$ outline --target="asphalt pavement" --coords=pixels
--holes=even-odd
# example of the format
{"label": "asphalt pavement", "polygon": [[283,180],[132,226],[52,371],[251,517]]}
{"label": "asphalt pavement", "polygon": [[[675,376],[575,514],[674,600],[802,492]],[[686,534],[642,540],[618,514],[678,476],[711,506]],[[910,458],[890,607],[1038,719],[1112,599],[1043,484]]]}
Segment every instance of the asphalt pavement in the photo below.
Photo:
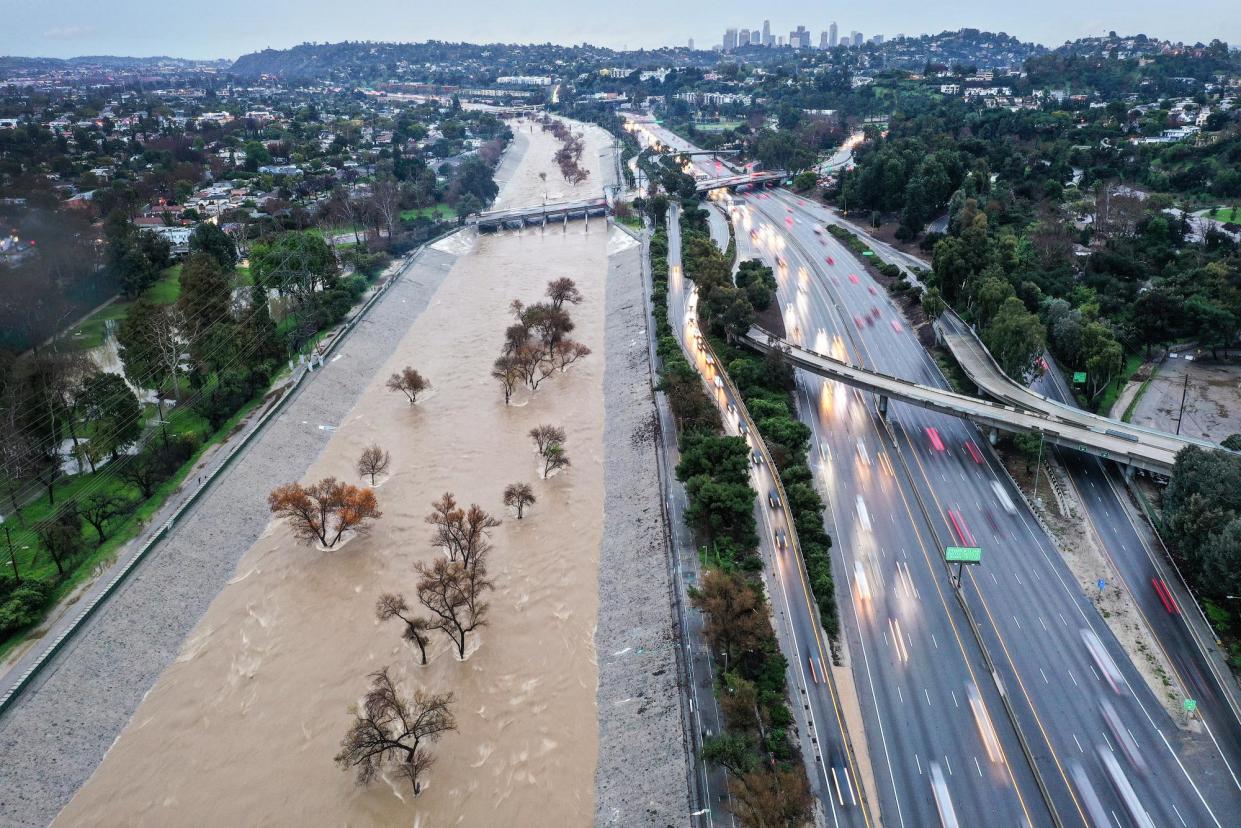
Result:
{"label": "asphalt pavement", "polygon": [[[1013,711],[1013,720],[1024,736],[1058,819],[1064,824],[1091,824],[1096,806],[1140,822],[1147,815],[1157,824],[1216,825],[1238,802],[1197,785],[1202,773],[1184,766],[1178,752],[1187,752],[1187,739],[1154,698],[1071,575],[975,427],[956,419],[893,402],[886,421],[877,421],[872,400],[813,378],[802,382],[816,405],[817,432],[840,439],[839,428],[858,427],[861,447],[837,457],[835,479],[825,488],[838,513],[853,506],[837,530],[846,575],[871,560],[864,553],[867,524],[915,524],[928,565],[907,570],[919,595],[945,589],[946,572],[938,557],[946,545],[978,546],[985,551],[982,566],[966,572],[964,592]],[[789,194],[743,195],[747,215],[738,222],[738,240],[777,266],[790,340],[910,379],[947,387],[934,364],[903,324],[893,304],[850,252],[822,229],[820,209]],[[969,784],[949,785],[958,815],[978,805],[977,818],[990,811],[990,798],[972,793],[980,786],[972,778]],[[934,657],[924,666],[911,658],[908,678],[934,684],[942,670]],[[1131,736],[1122,744],[1110,730],[1102,702],[1107,700]],[[1030,785],[1022,799],[1040,824],[1049,815]],[[904,517],[882,493],[886,484],[909,506]],[[1002,705],[986,702],[997,729],[1004,732]],[[1104,681],[1103,664],[1116,665],[1118,690]],[[878,451],[885,451],[878,476],[863,477],[862,466],[874,470]],[[1119,775],[1095,748],[1119,757]],[[950,620],[962,613],[945,602],[943,616]],[[1086,640],[1097,640],[1102,653],[1093,657]],[[1124,754],[1130,739],[1136,746],[1136,762]],[[897,579],[889,578],[891,593],[902,589]],[[859,629],[872,622],[858,617]]]}

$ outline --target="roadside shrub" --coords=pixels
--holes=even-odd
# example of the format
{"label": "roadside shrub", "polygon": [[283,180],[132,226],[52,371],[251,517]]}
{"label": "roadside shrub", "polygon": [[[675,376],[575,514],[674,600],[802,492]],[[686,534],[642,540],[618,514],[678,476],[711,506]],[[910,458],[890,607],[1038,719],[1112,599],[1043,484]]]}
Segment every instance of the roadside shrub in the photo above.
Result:
{"label": "roadside shrub", "polygon": [[49,602],[52,594],[52,585],[46,581],[26,579],[18,586],[10,579],[6,579],[8,585],[13,587],[0,603],[0,634],[5,634],[37,622],[43,615],[43,611]]}

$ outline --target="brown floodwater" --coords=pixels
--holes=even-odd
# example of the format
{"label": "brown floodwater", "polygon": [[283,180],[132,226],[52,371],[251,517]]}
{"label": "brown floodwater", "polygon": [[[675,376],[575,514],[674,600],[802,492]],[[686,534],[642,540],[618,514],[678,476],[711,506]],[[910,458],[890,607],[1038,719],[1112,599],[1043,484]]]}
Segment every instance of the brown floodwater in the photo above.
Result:
{"label": "brown floodwater", "polygon": [[[598,604],[597,572],[603,513],[603,331],[608,232],[600,221],[561,229],[482,237],[459,261],[385,366],[356,366],[373,374],[372,382],[303,479],[332,475],[359,483],[353,464],[365,446],[377,441],[392,453],[391,475],[376,490],[384,514],[372,532],[328,553],[295,543],[286,525],[274,522],[241,560],[236,573],[186,641],[178,660],[162,674],[96,772],[57,818],[60,825],[586,825],[593,819],[597,746],[595,628]],[[490,624],[472,639],[466,661],[459,661],[446,636],[434,635],[427,667],[401,639],[399,623],[377,623],[373,606],[381,591],[402,591],[415,604],[413,564],[434,557],[423,515],[444,490],[505,517],[494,535]],[[381,778],[364,789],[331,761],[351,720],[346,709],[367,691],[367,673],[390,665],[404,690],[453,691],[458,728],[433,747],[437,760],[416,800],[406,784]],[[499,349],[511,299],[537,300],[549,278],[574,277],[586,299],[572,310],[576,337],[595,353],[507,406],[489,368]],[[598,153],[607,141],[591,129],[583,161],[593,172],[577,189],[564,182],[550,157],[558,144],[536,127],[522,160],[503,187],[504,204],[537,202],[546,186],[565,198],[598,193]],[[544,482],[527,430],[541,422],[564,425],[572,468]],[[408,363],[433,382],[434,391],[414,407],[382,386],[387,376]],[[500,496],[506,483],[531,482],[539,501],[521,522],[505,513]]]}

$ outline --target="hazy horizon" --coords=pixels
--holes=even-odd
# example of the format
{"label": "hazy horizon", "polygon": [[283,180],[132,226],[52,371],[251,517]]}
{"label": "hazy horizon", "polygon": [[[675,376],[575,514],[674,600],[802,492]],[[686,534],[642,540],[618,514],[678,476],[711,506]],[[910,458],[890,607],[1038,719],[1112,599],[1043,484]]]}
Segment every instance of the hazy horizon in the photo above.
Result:
{"label": "hazy horizon", "polygon": [[633,0],[619,17],[614,4],[590,0],[546,0],[535,7],[491,0],[474,0],[461,15],[419,19],[434,7],[424,2],[403,3],[398,0],[366,0],[352,5],[350,17],[341,16],[339,5],[322,0],[272,0],[263,15],[252,14],[253,4],[222,0],[210,7],[176,7],[144,0],[119,0],[106,6],[85,0],[63,0],[54,4],[19,0],[6,28],[0,31],[0,55],[63,58],[93,55],[229,60],[265,48],[285,49],[302,43],[353,40],[416,42],[431,40],[478,43],[587,43],[621,50],[685,45],[689,37],[703,50],[720,41],[725,27],[753,28],[770,18],[773,34],[785,35],[799,24],[809,28],[817,45],[819,33],[835,20],[842,36],[855,29],[868,36],[931,33],[967,27],[1006,34],[1052,47],[1079,37],[1104,35],[1110,30],[1190,43],[1241,40],[1241,19],[1232,0],[1202,0],[1191,15],[1169,15],[1167,5],[1149,0],[1099,0],[1083,18],[1081,4],[1055,0],[1036,5],[978,7],[974,4],[952,3],[933,6],[912,0],[897,0],[856,9],[795,0],[773,0],[760,9],[739,0],[685,2],[673,7],[656,0]]}

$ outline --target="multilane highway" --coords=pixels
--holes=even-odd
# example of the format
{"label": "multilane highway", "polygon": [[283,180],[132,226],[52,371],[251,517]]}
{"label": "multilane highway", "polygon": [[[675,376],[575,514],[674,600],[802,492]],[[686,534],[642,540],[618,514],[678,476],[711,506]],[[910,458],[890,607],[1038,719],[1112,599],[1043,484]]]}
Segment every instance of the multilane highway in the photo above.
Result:
{"label": "multilane highway", "polygon": [[[859,577],[852,564],[868,565],[855,552],[857,535],[873,531],[877,511],[894,524],[905,523],[914,529],[918,543],[938,554],[938,547],[959,537],[985,546],[983,570],[966,578],[966,591],[982,620],[980,636],[996,660],[997,675],[1013,701],[1015,718],[1028,740],[1036,767],[1043,768],[1056,814],[1064,824],[1143,824],[1147,820],[1174,825],[1219,824],[1207,801],[1235,807],[1235,797],[1207,800],[1171,748],[1185,741],[1149,693],[1089,602],[1085,601],[1050,543],[1021,503],[1020,497],[972,428],[955,420],[894,406],[889,423],[877,423],[865,396],[836,387],[828,394],[823,385],[806,385],[803,377],[803,399],[815,413],[807,418],[818,436],[829,438],[824,452],[840,457],[841,422],[827,417],[830,400],[858,402],[872,426],[850,450],[858,456],[853,465],[859,475],[876,468],[895,481],[904,516],[892,501],[881,504],[881,510],[860,508],[877,492],[855,493],[856,486],[845,473],[825,489],[836,517],[838,581],[847,578],[851,594],[865,587],[874,595],[874,579]],[[823,267],[817,255],[805,255],[803,263],[784,255],[787,267],[781,270],[781,299],[791,312],[800,302],[816,301],[813,317],[824,316],[823,336],[833,331],[833,342],[810,345],[819,351],[840,341],[839,355],[844,355],[844,334],[859,353],[873,325],[836,300],[848,275],[859,276],[847,282],[867,292],[878,289],[866,281],[860,264],[838,243],[832,248],[837,255]],[[932,784],[919,755],[911,757],[921,779],[916,786],[902,784],[897,767],[910,761],[907,754],[894,756],[890,746],[879,744],[894,727],[881,728],[874,723],[898,708],[880,696],[861,641],[876,636],[856,609],[857,599],[841,596],[877,776],[881,776],[886,754],[890,786],[880,782],[885,821],[909,825],[935,821],[909,815],[909,808],[892,807],[906,789],[926,793]],[[884,296],[877,305],[856,309],[871,312],[875,306],[895,342],[885,342],[882,337],[872,346],[886,359],[880,369],[922,382],[943,383],[941,376],[912,338],[902,343],[900,321]],[[805,220],[786,213],[807,210],[785,193],[774,197],[789,202],[768,216],[773,243],[778,248],[786,235],[792,240],[794,225]],[[756,253],[778,265],[780,252],[751,243],[744,228],[737,234],[743,257]],[[1126,744],[1156,756],[1163,785],[1152,784],[1151,764],[1123,757]],[[985,795],[972,821],[958,800],[954,810],[967,815],[965,824],[995,824]],[[981,471],[983,479],[949,484],[961,471],[962,453]],[[803,225],[801,247],[835,244]],[[912,587],[935,588],[942,583],[942,566],[925,582],[921,570]],[[1114,666],[1117,688],[1104,691],[1103,665]],[[800,338],[808,335],[809,321],[793,318],[789,327]],[[913,370],[886,368],[891,349]],[[984,701],[994,720],[1003,710],[984,690]],[[1101,704],[1109,693],[1121,700],[1118,713]],[[806,288],[790,287],[788,273],[795,272]],[[951,797],[971,796],[969,788],[951,787]],[[1122,731],[1113,729],[1109,722],[1137,720]],[[893,548],[886,539],[877,545],[881,557]],[[1035,796],[1036,787],[1025,780],[1017,786]],[[1108,748],[1112,761],[1094,751],[1097,744]],[[937,649],[942,638],[932,631],[930,646]],[[853,607],[857,633],[849,625],[849,610]],[[904,661],[910,647],[889,657]],[[1129,731],[1131,739],[1122,743],[1115,734]],[[876,444],[888,453],[876,461]],[[915,671],[918,679],[928,674],[925,665]],[[944,617],[953,622],[953,611],[945,608]],[[1085,641],[1092,641],[1096,655],[1091,655]],[[920,618],[920,627],[934,619]],[[898,705],[909,693],[899,693]]]}
{"label": "multilane highway", "polygon": [[[1195,726],[1203,729],[1202,744],[1182,752],[1182,761],[1195,773],[1212,801],[1234,802],[1241,791],[1241,715],[1236,698],[1235,683],[1213,643],[1210,628],[1150,527],[1135,517],[1122,490],[1125,484],[1112,463],[1070,449],[1048,447],[1060,460],[1086,512],[1086,522],[1119,578],[1120,585],[1133,597],[1142,620],[1171,666],[1173,686],[1196,703]],[[941,321],[941,328],[951,326],[945,339],[958,358],[977,375],[990,364],[991,377],[978,376],[979,384],[997,399],[1026,408],[1053,411],[1071,421],[1089,424],[1100,419],[1084,412],[1074,412],[1075,401],[1062,372],[1053,368],[1037,377],[1028,391],[1000,373],[991,360],[973,353],[982,347],[951,315]],[[778,195],[805,220],[844,224],[836,213],[785,193]],[[885,260],[907,269],[927,264],[872,237],[866,241]],[[1140,439],[1166,440],[1172,435],[1137,430]],[[1179,449],[1178,445],[1165,445],[1170,451]],[[1187,443],[1207,443],[1190,439]]]}
{"label": "multilane highway", "polygon": [[[1184,739],[1148,689],[1073,578],[972,424],[893,401],[886,421],[871,415],[875,401],[814,378],[802,377],[805,398],[813,402],[811,424],[831,445],[836,478],[824,486],[838,516],[838,538],[852,592],[856,590],[856,567],[874,562],[864,551],[876,522],[909,523],[931,558],[953,543],[984,548],[983,566],[966,574],[964,592],[979,625],[983,645],[991,656],[1059,820],[1066,825],[1099,822],[1098,809],[1118,815],[1118,824],[1219,824],[1219,820],[1174,751]],[[874,369],[942,388],[947,385],[879,287],[873,284],[850,252],[802,215],[797,200],[788,194],[739,196],[734,215],[742,257],[759,256],[776,266],[790,340]],[[910,665],[905,683],[934,680],[939,669],[936,639],[926,653],[888,649],[887,657]],[[908,571],[919,594],[943,588],[946,575],[938,563]],[[839,433],[865,424],[852,449]],[[888,593],[901,588],[898,580],[884,572]],[[869,477],[879,451],[882,481]],[[1000,706],[989,704],[993,720],[1004,715]],[[943,612],[950,620],[961,613],[949,605]],[[858,630],[874,622],[858,614]],[[954,797],[967,795],[964,785],[952,789]],[[865,412],[860,420],[848,410],[852,405]],[[1101,746],[1118,764],[1096,753]],[[1113,673],[1116,689],[1105,679]]]}
{"label": "multilane highway", "polygon": [[[812,789],[831,826],[870,826],[856,765],[847,748],[843,713],[829,675],[823,671],[830,662],[830,650],[817,618],[802,562],[790,555],[787,541],[789,529],[783,509],[771,509],[764,495],[756,507],[765,579],[773,609],[776,632],[789,665],[788,677],[791,709],[798,729]],[[698,367],[719,407],[727,432],[739,437],[744,433],[735,406],[704,349],[697,347],[696,298],[693,287],[683,276],[680,257],[679,211],[675,203],[669,209],[669,319],[690,362]],[[753,483],[758,492],[770,492],[774,486],[767,463],[751,465]]]}
{"label": "multilane highway", "polygon": [[[875,623],[858,624],[845,641],[863,709],[869,753],[879,795],[879,816],[886,825],[931,826],[940,819],[931,769],[938,768],[945,780],[940,793],[951,798],[962,825],[1047,825],[1052,823],[1039,804],[1037,790],[1013,732],[991,711],[1001,709],[998,692],[977,652],[971,649],[964,623],[947,612],[952,598],[942,579],[933,580],[938,552],[916,536],[913,506],[888,484],[889,506],[903,503],[905,519],[890,521],[880,503],[866,543],[875,560],[865,564],[867,573],[858,578],[840,552],[853,532],[852,506],[838,515],[829,511],[829,528],[836,540],[833,562],[846,629],[850,617],[866,617]],[[822,666],[829,657],[799,568],[768,566],[767,580],[782,645],[790,664],[790,685],[796,693],[805,692],[810,711],[794,709],[803,733],[810,725],[803,716],[812,712],[814,722],[830,721],[834,698],[822,681]],[[851,427],[862,434],[875,463],[864,468],[831,463],[832,447],[824,440],[825,454],[813,453],[817,475],[884,475],[891,461],[869,433],[872,414],[860,402],[853,408]],[[670,259],[670,321],[685,320],[684,284],[678,260]],[[826,771],[810,775],[823,806],[834,821],[842,810]],[[764,558],[775,561],[774,524],[782,515],[760,514]],[[638,137],[682,149],[675,137],[647,124]],[[922,669],[919,682],[906,682],[911,660],[935,660],[934,669]],[[679,233],[675,217],[670,223],[670,251],[679,251]],[[823,752],[830,758],[841,749],[839,733]],[[755,479],[761,500],[770,487],[769,477]],[[697,156],[690,161],[710,171],[715,163]],[[852,449],[840,445],[833,453],[848,458]],[[728,416],[728,427],[738,433],[735,418]],[[802,407],[813,411],[815,405],[802,399]],[[681,326],[683,340],[693,332]],[[924,587],[914,586],[915,571]],[[710,371],[699,354],[700,368]],[[922,602],[934,604],[925,613]]]}

